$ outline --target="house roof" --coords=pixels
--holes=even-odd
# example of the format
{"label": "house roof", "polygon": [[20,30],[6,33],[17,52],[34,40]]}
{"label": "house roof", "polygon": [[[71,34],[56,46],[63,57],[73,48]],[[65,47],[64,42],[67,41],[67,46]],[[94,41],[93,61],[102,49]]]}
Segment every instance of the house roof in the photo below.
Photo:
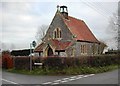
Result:
{"label": "house roof", "polygon": [[64,50],[68,47],[72,45],[72,42],[67,42],[69,41],[65,42],[53,39],[52,39],[50,40],[49,41],[44,43],[45,42],[43,42],[39,45],[36,47],[34,51],[37,52],[43,51],[43,47],[44,49],[47,44],[53,45],[51,46],[54,47],[56,51],[57,49],[59,51],[60,50]]}
{"label": "house roof", "polygon": [[90,30],[83,20],[81,20],[74,18],[70,16],[68,16],[68,19],[63,18],[64,21],[68,28],[75,37],[76,35],[75,40],[87,41],[92,42],[99,42]]}

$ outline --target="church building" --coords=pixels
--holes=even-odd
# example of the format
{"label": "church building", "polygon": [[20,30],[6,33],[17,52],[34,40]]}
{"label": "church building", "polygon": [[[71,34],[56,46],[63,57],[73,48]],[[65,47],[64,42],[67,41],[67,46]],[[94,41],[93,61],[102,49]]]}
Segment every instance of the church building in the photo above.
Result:
{"label": "church building", "polygon": [[90,30],[89,28],[84,21],[71,16],[69,16],[67,6],[57,6],[57,10],[53,19],[47,31],[45,36],[43,38],[41,43],[35,48],[34,52],[38,52],[40,55],[41,56],[45,57],[50,56],[68,57],[76,57],[88,55],[98,55],[103,53],[104,47],[102,47],[102,43],[99,41],[97,39],[94,35]]}

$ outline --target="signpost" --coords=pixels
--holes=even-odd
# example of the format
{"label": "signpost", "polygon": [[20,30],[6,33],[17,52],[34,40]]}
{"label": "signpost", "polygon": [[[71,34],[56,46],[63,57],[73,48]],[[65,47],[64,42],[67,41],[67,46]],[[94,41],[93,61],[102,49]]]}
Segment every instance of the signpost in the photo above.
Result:
{"label": "signpost", "polygon": [[31,56],[32,51],[32,47],[35,47],[36,46],[36,42],[34,40],[31,44],[30,42],[30,72],[32,69],[32,54]]}

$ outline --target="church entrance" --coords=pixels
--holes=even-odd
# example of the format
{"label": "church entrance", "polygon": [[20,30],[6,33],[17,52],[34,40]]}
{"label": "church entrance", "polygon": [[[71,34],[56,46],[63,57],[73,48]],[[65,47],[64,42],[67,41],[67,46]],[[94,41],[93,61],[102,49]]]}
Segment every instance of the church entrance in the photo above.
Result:
{"label": "church entrance", "polygon": [[49,56],[53,56],[53,51],[50,46],[48,46],[48,50],[47,55]]}

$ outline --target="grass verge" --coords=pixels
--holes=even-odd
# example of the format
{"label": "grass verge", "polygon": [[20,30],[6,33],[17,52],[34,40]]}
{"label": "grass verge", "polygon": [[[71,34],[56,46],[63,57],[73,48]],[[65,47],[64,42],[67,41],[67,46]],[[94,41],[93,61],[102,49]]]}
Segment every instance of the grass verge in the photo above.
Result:
{"label": "grass verge", "polygon": [[88,74],[95,73],[93,74],[100,73],[110,71],[118,68],[118,65],[108,65],[110,66],[98,67],[70,67],[62,69],[47,69],[37,68],[31,71],[27,70],[22,70],[10,69],[6,70],[6,71],[14,73],[24,74],[31,75],[73,75],[84,74]]}

